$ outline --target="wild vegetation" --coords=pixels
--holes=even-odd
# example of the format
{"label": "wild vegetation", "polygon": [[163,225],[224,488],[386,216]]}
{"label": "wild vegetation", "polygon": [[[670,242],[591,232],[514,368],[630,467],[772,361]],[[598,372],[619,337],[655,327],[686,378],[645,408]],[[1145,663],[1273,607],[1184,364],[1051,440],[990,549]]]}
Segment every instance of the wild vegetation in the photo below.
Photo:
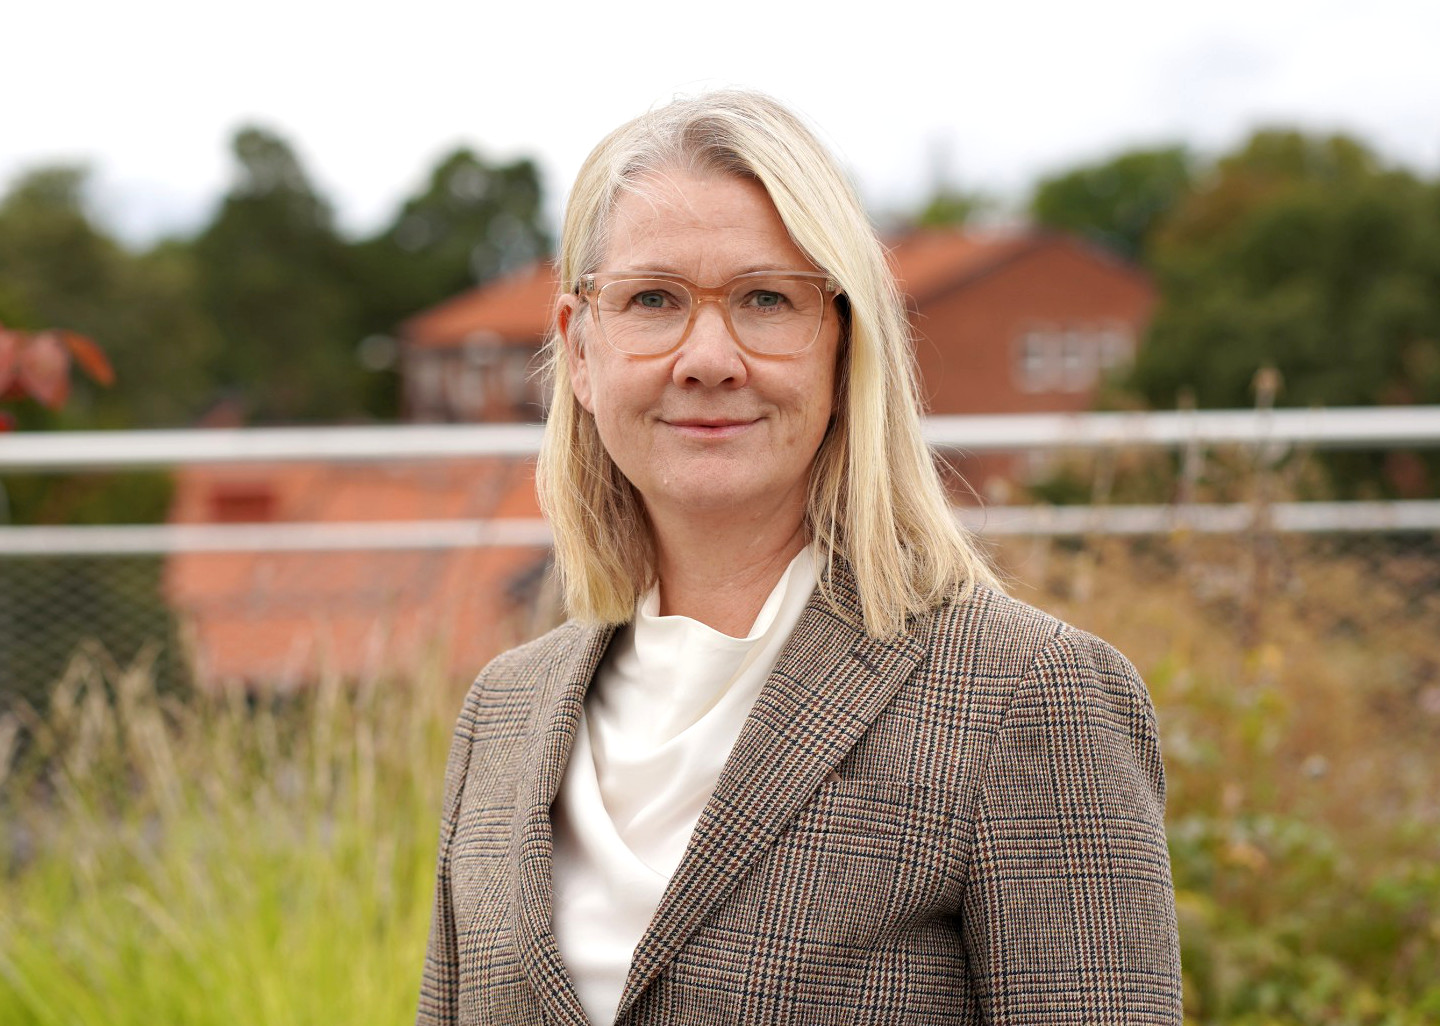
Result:
{"label": "wild vegetation", "polygon": [[[420,666],[404,677],[344,683],[322,673],[314,689],[300,695],[160,695],[153,684],[153,649],[125,667],[91,646],[77,651],[47,710],[26,721],[34,736],[25,752],[1,754],[0,1017],[7,1024],[395,1023],[411,1016],[428,922],[440,779],[450,728],[463,685]],[[1160,717],[1169,784],[1168,818],[1182,932],[1188,1020],[1198,1024],[1421,1024],[1440,1018],[1440,761],[1434,741],[1440,730],[1440,556],[1432,539],[1295,545],[1262,535],[1240,540],[1176,537],[1155,542],[1011,543],[998,552],[1020,595],[1106,637],[1131,656],[1149,682]],[[11,718],[0,733],[0,750],[13,746],[21,721]]]}
{"label": "wild vegetation", "polygon": [[[411,1017],[428,920],[441,769],[463,684],[422,665],[385,678],[345,682],[319,668],[314,687],[298,695],[189,692],[180,636],[158,605],[154,643],[139,653],[83,644],[53,687],[0,690],[0,1022],[17,1025],[395,1022]],[[1193,1023],[1417,1025],[1440,1020],[1440,565],[1435,538],[1291,543],[1261,532],[1238,540],[1179,535],[1147,542],[1007,543],[998,554],[1020,595],[1114,642],[1146,675],[1158,708],[1169,774],[1169,826],[1184,949],[1187,1015]],[[83,169],[41,168],[11,183],[0,203],[0,323],[17,330],[60,329],[93,337],[114,364],[113,389],[80,382],[64,411],[25,400],[8,411],[19,430],[172,426],[196,421],[282,423],[393,419],[398,409],[391,331],[403,316],[546,252],[538,172],[528,160],[499,165],[457,150],[373,238],[347,239],[286,141],[254,127],[236,134],[234,183],[205,226],[139,250],[119,243],[91,213]],[[1081,233],[1148,268],[1160,302],[1134,372],[1107,400],[1120,405],[1250,406],[1259,368],[1263,405],[1440,402],[1440,183],[1386,165],[1357,141],[1269,130],[1211,161],[1179,147],[1134,151],[1039,182],[1028,206],[1035,223]],[[1167,458],[1059,471],[1038,494],[1053,501],[1149,501],[1436,493],[1435,459],[1393,452],[1382,462],[1363,454],[1256,469],[1248,459],[1177,477]],[[0,520],[22,523],[124,523],[162,520],[169,496],[164,475],[5,476]],[[79,600],[93,634],[137,606],[105,577],[57,571],[27,591],[0,575],[0,626],[11,634]],[[943,188],[914,220],[930,225],[963,223],[983,203]]]}
{"label": "wild vegetation", "polygon": [[1097,542],[1077,548],[1039,545],[1010,552],[1018,575],[1038,583],[1018,593],[1118,644],[1145,675],[1159,714],[1169,787],[1167,819],[1180,915],[1187,1019],[1199,1023],[1391,1024],[1435,1022],[1440,1013],[1440,764],[1440,672],[1433,641],[1440,633],[1440,555],[1433,538],[1331,544],[1261,537],[1242,540],[1175,537],[1162,543]]}

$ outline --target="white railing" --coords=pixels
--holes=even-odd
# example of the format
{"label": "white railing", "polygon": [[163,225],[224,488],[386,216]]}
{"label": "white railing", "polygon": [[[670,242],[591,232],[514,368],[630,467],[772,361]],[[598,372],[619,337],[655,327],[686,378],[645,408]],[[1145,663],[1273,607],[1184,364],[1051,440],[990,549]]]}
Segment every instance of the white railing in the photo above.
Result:
{"label": "white railing", "polygon": [[[1056,414],[929,417],[925,437],[934,448],[972,453],[1149,448],[1201,449],[1217,446],[1250,446],[1269,455],[1289,447],[1316,449],[1440,448],[1440,406],[1311,410]],[[429,425],[0,434],[0,472],[110,470],[220,463],[322,461],[368,462],[489,456],[529,457],[539,449],[540,425]],[[157,554],[183,552],[392,550],[548,546],[551,534],[543,521],[511,519],[309,524],[301,523],[55,527],[0,527],[0,556]],[[956,509],[957,516],[980,535],[1071,536],[1093,534],[1235,533],[1261,527],[1283,532],[1440,532],[1440,501],[1097,506],[999,506]]]}
{"label": "white railing", "polygon": [[[9,527],[0,529],[0,556],[154,555],[197,552],[368,551],[428,550],[497,547],[548,547],[552,541],[549,525],[539,519],[496,519],[347,523],[303,523]],[[1440,501],[1286,503],[1265,504],[1216,504],[1089,506],[1002,506],[956,509],[962,524],[983,537],[1014,536],[1047,537],[1171,535],[1176,534],[1236,534],[1260,528],[1286,533],[1359,533],[1440,532]]]}
{"label": "white railing", "polygon": [[1162,448],[1227,445],[1301,446],[1316,449],[1384,449],[1440,446],[1440,406],[1396,407],[1002,415],[990,416],[938,416],[927,418],[925,436],[931,446],[981,452],[1043,449]]}
{"label": "white railing", "polygon": [[[0,471],[116,470],[204,463],[327,461],[359,462],[410,459],[533,455],[538,449],[542,428],[537,424],[413,425],[304,428],[211,429],[0,434]],[[1370,449],[1440,447],[1440,406],[1296,410],[938,416],[926,419],[925,438],[933,447],[979,453],[1056,449],[1141,448],[1229,445],[1303,446],[1318,449]]]}

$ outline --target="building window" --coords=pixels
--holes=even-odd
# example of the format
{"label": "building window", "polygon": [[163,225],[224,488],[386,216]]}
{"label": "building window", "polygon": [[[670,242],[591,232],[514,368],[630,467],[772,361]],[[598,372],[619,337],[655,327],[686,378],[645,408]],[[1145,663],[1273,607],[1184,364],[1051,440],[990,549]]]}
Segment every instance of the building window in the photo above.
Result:
{"label": "building window", "polygon": [[451,376],[447,381],[452,419],[464,422],[475,422],[487,420],[490,384],[497,355],[496,351],[472,343],[468,343],[457,355]]}
{"label": "building window", "polygon": [[216,486],[209,495],[210,523],[249,523],[266,522],[275,519],[276,507],[276,496],[272,487],[265,483],[230,483]]}
{"label": "building window", "polygon": [[1099,349],[1099,370],[1103,374],[1127,365],[1133,361],[1135,350],[1134,337],[1129,329],[1120,325],[1113,325],[1103,329],[1098,333]]}
{"label": "building window", "polygon": [[1060,337],[1060,386],[1064,391],[1073,392],[1085,391],[1096,383],[1097,348],[1096,339],[1093,334],[1077,329],[1063,331]]}
{"label": "building window", "polygon": [[1054,334],[1044,329],[1033,329],[1022,334],[1018,348],[1017,373],[1019,387],[1025,392],[1039,392],[1051,390],[1058,364]]}
{"label": "building window", "polygon": [[534,382],[529,367],[532,350],[513,348],[506,351],[503,370],[505,394],[510,406],[523,418],[533,417],[537,411],[533,407],[538,399]]}
{"label": "building window", "polygon": [[1051,392],[1083,392],[1095,388],[1103,375],[1133,359],[1134,347],[1133,335],[1126,326],[1110,324],[1101,326],[1085,325],[1031,327],[1022,332],[1018,339],[1015,351],[1015,376],[1019,390],[1030,393]]}
{"label": "building window", "polygon": [[425,421],[445,419],[446,408],[444,382],[443,354],[412,349],[407,356],[407,367],[406,382],[411,415],[414,419]]}

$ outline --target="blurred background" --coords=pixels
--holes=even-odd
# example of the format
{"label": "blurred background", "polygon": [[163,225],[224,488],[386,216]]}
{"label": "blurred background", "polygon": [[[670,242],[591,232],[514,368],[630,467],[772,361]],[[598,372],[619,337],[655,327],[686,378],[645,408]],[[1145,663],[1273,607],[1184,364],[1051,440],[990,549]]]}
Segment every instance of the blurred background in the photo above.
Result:
{"label": "blurred background", "polygon": [[9,96],[0,119],[0,1018],[5,1023],[384,1023],[411,1018],[428,922],[442,762],[465,685],[487,658],[557,620],[531,469],[546,393],[536,365],[556,284],[549,260],[569,179],[604,132],[671,97],[729,85],[767,90],[805,115],[850,170],[908,296],[932,439],[962,518],[976,530],[1018,595],[1112,641],[1147,678],[1161,718],[1189,1020],[1198,1023],[1440,1023],[1440,61],[1440,7],[1424,1],[1215,3],[1194,10],[1115,2],[936,9],[915,1],[808,9],[459,5],[422,0],[395,10],[260,1],[236,10],[140,0],[127,5],[33,5],[7,14]]}

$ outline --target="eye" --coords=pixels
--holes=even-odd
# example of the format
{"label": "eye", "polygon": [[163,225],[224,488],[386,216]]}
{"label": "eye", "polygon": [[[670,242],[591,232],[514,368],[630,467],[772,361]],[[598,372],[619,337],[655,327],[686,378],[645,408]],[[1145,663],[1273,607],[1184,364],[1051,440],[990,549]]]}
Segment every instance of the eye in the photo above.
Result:
{"label": "eye", "polygon": [[765,290],[757,290],[747,295],[745,304],[759,309],[777,309],[785,305],[789,301],[782,293]]}
{"label": "eye", "polygon": [[629,297],[628,306],[642,310],[653,311],[673,310],[681,308],[684,304],[673,294],[669,291],[664,289],[641,289]]}

